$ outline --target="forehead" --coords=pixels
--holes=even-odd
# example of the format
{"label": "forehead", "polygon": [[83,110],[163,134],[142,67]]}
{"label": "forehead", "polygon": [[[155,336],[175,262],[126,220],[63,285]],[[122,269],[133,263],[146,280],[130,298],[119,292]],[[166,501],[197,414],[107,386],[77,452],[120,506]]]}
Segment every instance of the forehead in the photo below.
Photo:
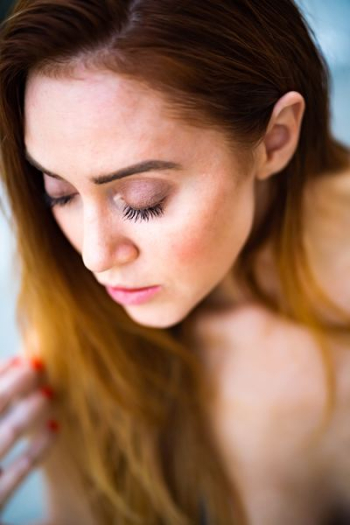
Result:
{"label": "forehead", "polygon": [[63,175],[70,174],[90,177],[99,173],[108,173],[119,167],[127,166],[150,157],[186,163],[188,168],[205,171],[210,166],[214,169],[216,165],[222,166],[223,162],[231,165],[237,155],[225,142],[224,135],[215,129],[194,127],[179,119],[169,116],[170,102],[159,94],[140,83],[108,71],[85,70],[73,76],[62,76],[56,77],[40,74],[32,74],[28,79],[25,95],[25,109],[24,136],[26,147],[30,155],[50,171]]}
{"label": "forehead", "polygon": [[26,87],[25,102],[25,142],[40,142],[44,138],[46,143],[49,136],[57,145],[61,143],[87,144],[91,141],[113,139],[114,145],[116,138],[120,140],[129,135],[148,141],[151,134],[155,133],[159,137],[181,127],[179,123],[165,115],[165,104],[160,95],[144,87],[140,84],[126,79],[111,72],[95,72],[87,71],[78,76],[54,78],[37,74],[30,76]]}

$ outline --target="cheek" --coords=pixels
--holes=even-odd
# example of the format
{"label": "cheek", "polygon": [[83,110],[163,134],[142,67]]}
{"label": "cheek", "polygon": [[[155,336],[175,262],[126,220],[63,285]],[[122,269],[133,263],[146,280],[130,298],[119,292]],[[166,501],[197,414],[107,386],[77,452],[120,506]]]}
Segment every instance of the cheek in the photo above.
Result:
{"label": "cheek", "polygon": [[229,262],[233,263],[242,249],[249,235],[252,226],[254,207],[253,195],[249,190],[238,195],[221,198],[209,208],[207,207],[188,220],[178,229],[176,239],[172,244],[172,250],[174,258],[181,265],[193,268],[219,266]]}
{"label": "cheek", "polygon": [[199,259],[201,259],[206,256],[212,250],[212,240],[206,229],[204,229],[203,224],[200,228],[196,228],[194,224],[192,227],[186,227],[184,234],[180,235],[178,241],[173,244],[172,249],[175,260],[179,260],[180,264],[189,265],[193,265]]}

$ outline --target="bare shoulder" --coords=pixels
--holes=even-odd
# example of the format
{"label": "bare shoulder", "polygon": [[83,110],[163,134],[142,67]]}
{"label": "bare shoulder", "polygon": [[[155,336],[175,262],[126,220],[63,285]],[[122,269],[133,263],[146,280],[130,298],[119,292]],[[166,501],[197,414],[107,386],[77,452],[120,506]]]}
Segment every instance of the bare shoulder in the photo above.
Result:
{"label": "bare shoulder", "polygon": [[259,388],[259,406],[263,400],[281,408],[300,403],[307,408],[309,402],[314,410],[317,403],[322,403],[325,393],[323,368],[319,346],[314,337],[308,328],[272,312],[260,304],[255,303],[246,305],[204,323],[202,333],[208,367],[219,374],[222,394],[240,393],[253,401]]}
{"label": "bare shoulder", "polygon": [[304,441],[320,421],[326,397],[326,387],[320,351],[316,342],[308,329],[269,311],[263,306],[256,304],[250,304],[207,323],[205,339],[207,345],[205,351],[207,367],[217,386],[217,396],[211,408],[216,427],[222,434],[223,440],[228,439],[227,446],[231,448],[235,439],[238,449],[247,448],[251,457],[252,451],[258,455],[273,456],[277,463],[279,453],[283,459],[289,454],[296,454]]}
{"label": "bare shoulder", "polygon": [[208,412],[210,428],[216,446],[234,486],[238,488],[245,503],[251,523],[281,523],[310,525],[320,523],[319,515],[328,505],[328,494],[327,477],[322,460],[321,447],[309,448],[305,446],[321,420],[326,393],[325,380],[319,349],[315,340],[306,328],[281,317],[256,304],[249,304],[224,315],[202,321],[202,339],[208,373],[216,387]]}

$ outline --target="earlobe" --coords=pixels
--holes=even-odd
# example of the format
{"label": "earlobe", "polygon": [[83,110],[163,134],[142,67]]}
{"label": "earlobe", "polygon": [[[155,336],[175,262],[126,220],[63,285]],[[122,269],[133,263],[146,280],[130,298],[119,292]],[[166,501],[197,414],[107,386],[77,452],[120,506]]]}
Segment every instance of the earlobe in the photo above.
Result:
{"label": "earlobe", "polygon": [[275,106],[265,135],[259,146],[264,151],[261,151],[260,164],[256,176],[259,180],[263,180],[283,170],[289,162],[296,151],[299,139],[303,115],[305,110],[305,101],[301,94],[297,92],[289,92],[279,99]]}

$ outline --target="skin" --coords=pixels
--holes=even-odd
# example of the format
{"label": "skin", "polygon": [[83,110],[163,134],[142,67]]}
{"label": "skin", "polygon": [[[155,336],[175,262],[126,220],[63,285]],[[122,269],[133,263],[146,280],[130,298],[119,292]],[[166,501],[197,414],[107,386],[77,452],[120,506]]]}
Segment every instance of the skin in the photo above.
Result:
{"label": "skin", "polygon": [[[255,215],[262,204],[257,196],[263,192],[264,181],[287,164],[296,148],[305,104],[300,93],[289,92],[277,102],[265,139],[254,152],[254,163],[245,170],[234,151],[225,145],[222,134],[216,131],[191,127],[166,115],[164,100],[157,94],[112,72],[81,69],[73,76],[53,78],[39,74],[30,75],[25,96],[25,144],[30,157],[43,167],[46,192],[53,197],[74,195],[73,200],[64,206],[55,206],[52,211],[57,222],[69,241],[82,256],[83,262],[101,284],[128,287],[162,286],[160,292],[144,304],[123,306],[130,317],[139,324],[160,328],[170,327],[182,321],[200,303],[215,307],[219,304],[230,306],[236,302],[235,285],[231,275],[231,269],[250,233]],[[136,174],[127,178],[97,186],[90,181],[91,177],[112,173],[119,169],[147,159],[158,159],[179,163],[182,169]],[[163,215],[144,221],[127,220],[123,215],[124,204],[136,208],[156,205],[163,196],[165,200]],[[45,171],[60,175],[65,181],[50,178]]]}
{"label": "skin", "polygon": [[29,359],[17,358],[16,363],[9,360],[0,362],[0,416],[1,420],[0,431],[0,463],[21,438],[28,437],[27,432],[31,431],[33,439],[28,446],[0,471],[0,513],[14,493],[29,474],[47,455],[56,439],[56,435],[48,429],[46,423],[54,413],[52,402],[40,388],[45,384],[45,372],[37,370]]}
{"label": "skin", "polygon": [[[178,323],[203,299],[214,307],[233,300],[235,287],[228,273],[248,236],[259,209],[257,183],[283,167],[296,144],[298,127],[303,109],[303,101],[298,93],[289,93],[276,108],[277,117],[288,122],[296,133],[276,162],[269,163],[270,154],[263,146],[257,154],[258,163],[242,178],[242,166],[233,152],[224,145],[223,137],[217,132],[195,129],[165,117],[163,102],[158,96],[111,73],[84,71],[79,78],[52,79],[39,75],[30,77],[25,95],[25,140],[27,153],[51,171],[62,175],[64,181],[44,175],[45,189],[50,196],[75,195],[69,206],[53,208],[54,217],[67,238],[82,256],[83,262],[101,284],[138,287],[160,283],[163,289],[154,299],[142,305],[125,307],[135,321],[149,326],[166,327]],[[51,402],[40,388],[45,375],[23,357],[16,365],[9,360],[0,364],[0,461],[19,439],[33,429],[34,439],[26,450],[0,473],[0,511],[25,478],[47,454],[55,438],[43,422],[54,414]],[[105,185],[96,186],[89,181],[90,177],[111,172],[139,161],[153,158],[173,161],[182,166],[180,170],[140,174]],[[55,522],[88,522],[81,515],[76,519],[77,506],[64,491],[65,483],[58,472],[51,502]],[[166,198],[165,214],[142,223],[123,220],[124,205],[138,207],[155,206],[154,198]],[[271,133],[271,151],[285,142],[286,135],[281,126],[278,133]],[[64,509],[59,501],[63,493]]]}
{"label": "skin", "polygon": [[[52,196],[75,195],[67,206],[53,208],[54,217],[67,238],[80,254],[85,265],[101,284],[137,287],[161,284],[162,290],[145,304],[122,306],[133,320],[143,325],[160,328],[170,327],[189,317],[196,307],[201,306],[194,333],[203,352],[210,377],[217,390],[208,411],[218,446],[234,485],[238,481],[252,524],[288,523],[317,524],[323,509],[318,500],[312,504],[312,494],[320,494],[324,487],[318,485],[320,479],[328,479],[330,470],[319,472],[325,456],[323,445],[302,453],[302,449],[320,420],[325,396],[323,372],[315,342],[304,328],[278,318],[257,305],[238,308],[246,301],[232,270],[253,226],[266,206],[266,181],[281,171],[289,162],[297,147],[305,105],[303,97],[297,92],[286,93],[275,105],[265,136],[253,153],[253,164],[242,165],[236,152],[228,148],[219,132],[208,129],[197,129],[167,117],[164,101],[159,95],[111,72],[81,69],[73,76],[50,78],[41,74],[30,75],[25,96],[25,142],[28,154],[48,170],[60,175],[66,181],[57,181],[43,172],[46,191]],[[312,206],[329,195],[330,187],[321,185],[307,190],[311,200],[307,210],[306,234],[311,238],[311,257],[320,281],[327,285],[344,248],[333,234],[325,241],[325,209]],[[182,169],[137,174],[99,187],[91,183],[89,178],[106,174],[147,159],[159,159],[179,163]],[[125,220],[122,214],[125,204],[137,208],[154,205],[165,196],[164,214],[144,222]],[[330,231],[338,231],[337,225],[346,224],[345,207],[343,213],[327,214]],[[274,289],[274,270],[262,260],[260,274]],[[342,181],[340,193],[345,195]]]}

